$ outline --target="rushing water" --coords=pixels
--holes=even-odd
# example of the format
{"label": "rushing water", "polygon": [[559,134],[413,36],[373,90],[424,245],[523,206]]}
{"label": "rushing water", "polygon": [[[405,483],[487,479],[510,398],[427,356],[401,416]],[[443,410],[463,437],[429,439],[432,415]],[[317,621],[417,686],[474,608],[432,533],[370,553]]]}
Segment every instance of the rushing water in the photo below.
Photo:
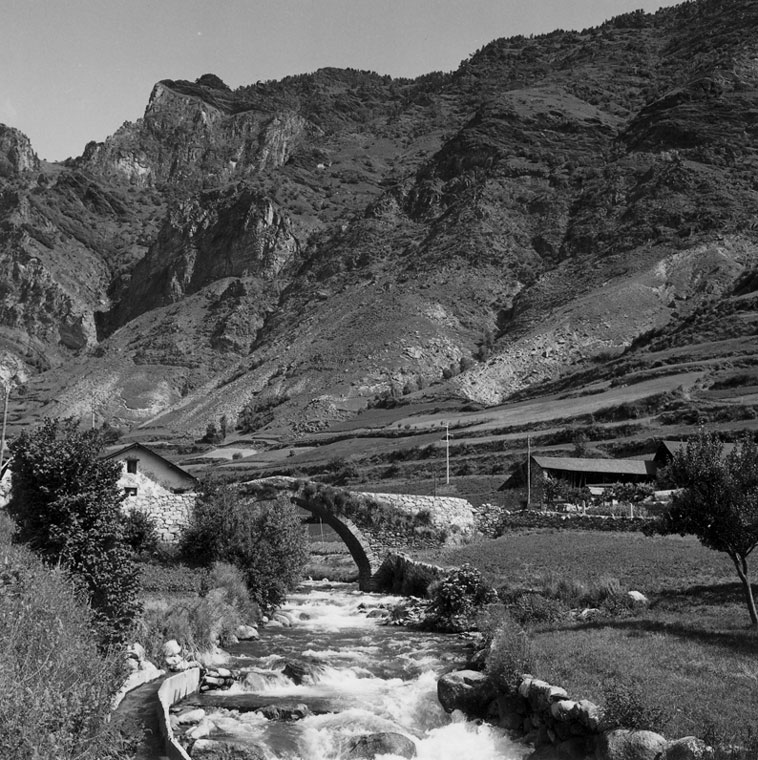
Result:
{"label": "rushing water", "polygon": [[[236,647],[233,668],[247,674],[245,679],[226,692],[215,692],[191,699],[209,710],[214,736],[232,738],[265,748],[266,756],[288,760],[339,760],[348,757],[351,738],[381,732],[400,733],[414,740],[419,760],[520,760],[528,752],[495,727],[468,722],[459,714],[447,715],[437,701],[436,684],[438,676],[466,660],[466,642],[456,636],[414,632],[401,627],[387,626],[367,613],[376,607],[399,602],[399,598],[358,592],[352,584],[328,584],[312,582],[290,597],[284,610],[295,620],[291,628],[263,628],[260,641]],[[305,703],[314,714],[295,721],[270,720],[251,710],[269,704],[286,708]],[[287,663],[306,664],[307,671],[300,684],[302,669],[293,680],[282,672]],[[384,760],[401,756],[385,754],[376,756]]]}

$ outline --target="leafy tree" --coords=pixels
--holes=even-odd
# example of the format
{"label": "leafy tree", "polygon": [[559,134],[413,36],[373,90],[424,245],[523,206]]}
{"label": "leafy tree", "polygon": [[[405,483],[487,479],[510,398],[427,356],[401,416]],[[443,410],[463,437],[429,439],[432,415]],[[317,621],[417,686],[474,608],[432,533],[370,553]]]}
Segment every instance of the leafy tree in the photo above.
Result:
{"label": "leafy tree", "polygon": [[752,439],[744,437],[729,454],[724,455],[723,445],[716,436],[701,430],[698,436],[690,440],[685,448],[676,452],[667,470],[667,475],[678,490],[673,496],[671,505],[654,527],[656,531],[665,534],[693,534],[707,547],[727,554],[734,564],[743,588],[745,599],[753,626],[758,626],[758,617],[749,574],[748,558],[758,543],[758,448]]}
{"label": "leafy tree", "polygon": [[242,571],[253,599],[265,610],[271,610],[283,602],[287,593],[295,588],[300,579],[308,554],[305,534],[294,505],[285,497],[262,498],[258,499],[241,494],[234,485],[205,482],[202,486],[188,523],[180,538],[180,551],[188,561],[206,567],[217,561],[224,561],[234,565]]}
{"label": "leafy tree", "polygon": [[18,540],[26,543],[48,563],[64,565],[86,588],[104,644],[116,643],[124,638],[138,610],[138,571],[123,535],[124,522],[120,507],[123,496],[118,488],[120,463],[101,459],[102,440],[100,432],[95,430],[80,431],[75,420],[46,419],[41,426],[29,432],[25,431],[13,442],[12,490],[8,510],[18,524]]}

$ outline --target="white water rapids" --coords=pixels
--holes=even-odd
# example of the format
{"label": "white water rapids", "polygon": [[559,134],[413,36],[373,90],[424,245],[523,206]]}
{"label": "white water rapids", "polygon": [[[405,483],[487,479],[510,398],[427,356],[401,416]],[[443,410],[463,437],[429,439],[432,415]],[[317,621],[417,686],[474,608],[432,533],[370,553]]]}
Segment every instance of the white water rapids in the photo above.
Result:
{"label": "white water rapids", "polygon": [[[289,598],[284,610],[295,620],[291,628],[262,628],[260,641],[236,647],[231,667],[248,675],[227,692],[213,692],[190,700],[208,710],[212,738],[224,738],[257,746],[269,760],[343,760],[350,757],[350,741],[358,736],[383,732],[400,733],[414,741],[418,760],[521,760],[529,750],[509,739],[504,732],[489,725],[466,721],[461,714],[447,715],[438,703],[436,685],[438,676],[464,663],[466,655],[465,642],[456,636],[415,632],[399,627],[381,625],[381,619],[366,616],[371,609],[400,602],[402,598],[357,592],[352,584],[329,584],[311,582]],[[294,721],[269,720],[250,710],[263,705],[291,706],[304,703],[316,714]],[[281,672],[287,663],[305,664],[308,670],[299,685]],[[379,760],[394,760],[401,755],[381,754]]]}

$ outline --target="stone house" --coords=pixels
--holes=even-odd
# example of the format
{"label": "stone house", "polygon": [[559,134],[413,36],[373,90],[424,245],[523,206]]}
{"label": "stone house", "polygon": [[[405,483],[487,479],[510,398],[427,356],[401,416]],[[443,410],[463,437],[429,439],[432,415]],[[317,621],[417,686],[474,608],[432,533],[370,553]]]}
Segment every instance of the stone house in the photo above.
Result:
{"label": "stone house", "polygon": [[197,479],[181,467],[140,443],[133,443],[106,454],[103,459],[121,462],[122,470],[118,485],[126,495],[122,506],[124,510],[136,509],[149,515],[156,521],[161,542],[176,542],[181,525],[185,523],[196,497]]}

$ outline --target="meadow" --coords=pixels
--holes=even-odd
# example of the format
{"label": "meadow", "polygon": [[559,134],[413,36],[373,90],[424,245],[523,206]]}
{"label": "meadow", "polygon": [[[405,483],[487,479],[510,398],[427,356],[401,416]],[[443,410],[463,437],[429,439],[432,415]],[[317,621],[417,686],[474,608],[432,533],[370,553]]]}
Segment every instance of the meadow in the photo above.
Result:
{"label": "meadow", "polygon": [[534,652],[535,675],[567,689],[572,697],[604,703],[611,695],[625,690],[641,694],[648,709],[656,716],[656,728],[669,737],[697,735],[713,742],[755,742],[754,717],[758,711],[758,632],[748,626],[750,622],[736,575],[727,556],[705,549],[692,537],[647,537],[640,533],[614,533],[562,530],[535,530],[510,533],[494,540],[480,540],[463,546],[415,552],[420,559],[451,566],[467,562],[482,571],[504,599],[518,591],[546,594],[560,586],[610,584],[616,579],[623,590],[639,590],[650,599],[646,607],[621,608],[615,613],[582,620],[566,615],[537,615],[527,625]]}

